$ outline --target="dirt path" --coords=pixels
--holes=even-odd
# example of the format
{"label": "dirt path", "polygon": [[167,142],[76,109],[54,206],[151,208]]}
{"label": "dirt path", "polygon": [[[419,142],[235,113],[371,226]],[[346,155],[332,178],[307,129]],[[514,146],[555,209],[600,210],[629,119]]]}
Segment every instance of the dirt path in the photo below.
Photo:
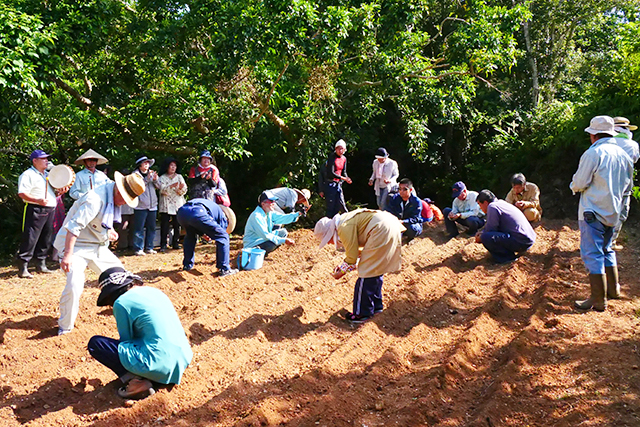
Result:
{"label": "dirt path", "polygon": [[638,345],[640,278],[637,272],[638,240],[630,230],[626,249],[618,254],[624,298],[610,303],[606,313],[577,314],[570,306],[575,298],[587,295],[586,274],[579,257],[576,222],[548,221],[537,227],[538,241],[527,255],[507,266],[493,266],[483,248],[466,237],[445,242],[442,227],[429,228],[422,237],[403,249],[403,272],[385,276],[383,289],[386,309],[370,322],[356,328],[341,320],[340,314],[351,305],[355,272],[336,282],[328,274],[344,255],[330,248],[319,250],[310,230],[294,231],[298,245],[277,250],[260,270],[223,278],[215,277],[215,246],[199,246],[193,272],[182,272],[180,251],[143,257],[122,257],[126,268],[140,274],[172,299],[193,346],[195,357],[180,386],[129,406],[114,394],[118,385],[113,374],[89,356],[85,344],[95,334],[118,337],[111,311],[96,306],[96,276],[89,275],[89,285],[83,294],[76,330],[67,336],[55,336],[59,297],[64,285],[64,274],[38,275],[31,281],[17,279],[15,269],[0,270],[0,379],[1,390],[0,425],[67,426],[258,426],[262,425],[329,426],[636,426],[640,425],[640,355]]}

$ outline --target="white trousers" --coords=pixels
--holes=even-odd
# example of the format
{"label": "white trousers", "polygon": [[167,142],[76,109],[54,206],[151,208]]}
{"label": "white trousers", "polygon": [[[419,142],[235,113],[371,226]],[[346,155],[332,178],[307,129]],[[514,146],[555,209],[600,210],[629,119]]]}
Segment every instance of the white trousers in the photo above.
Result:
{"label": "white trousers", "polygon": [[108,246],[102,245],[77,245],[74,247],[74,251],[71,260],[71,267],[67,275],[66,285],[62,293],[60,301],[60,317],[58,323],[59,328],[64,331],[69,331],[73,329],[75,321],[79,311],[80,297],[84,287],[85,279],[85,269],[88,267],[93,271],[99,274],[108,269],[114,267],[124,267],[119,259],[109,250]]}

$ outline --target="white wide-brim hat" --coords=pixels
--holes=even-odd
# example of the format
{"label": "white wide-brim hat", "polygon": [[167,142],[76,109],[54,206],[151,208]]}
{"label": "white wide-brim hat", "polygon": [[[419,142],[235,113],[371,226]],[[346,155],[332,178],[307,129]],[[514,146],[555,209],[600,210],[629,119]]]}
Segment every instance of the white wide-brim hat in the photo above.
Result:
{"label": "white wide-brim hat", "polygon": [[321,249],[333,238],[334,244],[337,244],[339,240],[337,233],[337,224],[341,214],[336,214],[332,219],[325,217],[321,218],[316,224],[314,228],[314,236],[321,241],[319,247]]}
{"label": "white wide-brim hat", "polygon": [[589,127],[585,128],[585,132],[589,133],[593,135],[600,134],[606,134],[611,136],[615,136],[619,133],[615,131],[615,123],[613,118],[609,116],[603,115],[601,116],[596,116],[592,118]]}

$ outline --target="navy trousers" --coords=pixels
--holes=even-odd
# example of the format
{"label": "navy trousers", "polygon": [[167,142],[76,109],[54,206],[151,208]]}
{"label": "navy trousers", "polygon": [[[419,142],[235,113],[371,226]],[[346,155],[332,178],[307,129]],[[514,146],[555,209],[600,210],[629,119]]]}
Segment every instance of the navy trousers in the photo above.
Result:
{"label": "navy trousers", "polygon": [[516,253],[523,252],[529,249],[532,245],[532,243],[527,243],[525,244],[518,240],[518,238],[508,233],[496,232],[490,232],[484,231],[481,236],[481,239],[484,246],[491,254],[494,259],[497,263],[503,263],[512,261],[516,259]]}
{"label": "navy trousers", "polygon": [[358,278],[356,282],[354,290],[353,309],[353,314],[361,316],[372,316],[376,312],[383,311],[382,295],[381,291],[383,283],[383,275],[369,278]]}
{"label": "navy trousers", "polygon": [[54,207],[46,207],[29,203],[26,207],[22,237],[17,258],[27,263],[34,257],[39,260],[45,260],[52,243],[53,231]]}
{"label": "navy trousers", "polygon": [[333,218],[337,213],[341,213],[348,212],[345,202],[341,182],[330,181],[330,182],[325,183],[325,189],[324,191],[326,203],[326,216],[329,218]]}
{"label": "navy trousers", "polygon": [[124,367],[120,361],[118,353],[118,346],[120,341],[115,339],[102,336],[93,336],[88,343],[88,350],[92,357],[93,357],[99,362],[110,369],[120,378],[128,372]]}
{"label": "navy trousers", "polygon": [[448,216],[452,210],[451,208],[445,208],[443,211],[445,226],[449,236],[454,237],[458,235],[459,233],[456,222],[468,228],[467,233],[471,235],[475,234],[479,229],[483,227],[485,223],[485,219],[475,216],[471,216],[465,219],[459,218],[454,221],[450,220]]}
{"label": "navy trousers", "polygon": [[222,271],[230,269],[229,260],[229,248],[230,250],[229,236],[226,231],[227,224],[225,218],[217,218],[218,222],[213,218],[209,212],[203,205],[187,203],[178,210],[178,221],[186,232],[183,245],[184,251],[183,265],[186,270],[193,268],[194,264],[194,253],[198,235],[205,234],[216,242],[216,265],[218,269]]}
{"label": "navy trousers", "polygon": [[405,224],[403,224],[407,230],[402,234],[407,238],[407,242],[412,240],[417,236],[421,234],[423,230],[423,227],[421,223],[409,223]]}

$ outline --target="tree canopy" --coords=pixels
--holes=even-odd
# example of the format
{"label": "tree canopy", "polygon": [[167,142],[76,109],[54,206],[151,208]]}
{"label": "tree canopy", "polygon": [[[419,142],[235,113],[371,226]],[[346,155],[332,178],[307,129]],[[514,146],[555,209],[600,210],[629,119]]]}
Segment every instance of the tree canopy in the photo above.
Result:
{"label": "tree canopy", "polygon": [[312,187],[320,165],[338,138],[347,139],[351,155],[362,157],[367,168],[375,147],[386,146],[400,161],[402,175],[407,174],[427,196],[447,198],[450,182],[463,179],[484,187],[501,188],[513,171],[542,176],[549,171],[567,174],[584,148],[582,130],[592,114],[623,115],[637,121],[640,71],[639,1],[589,1],[577,3],[553,0],[533,1],[375,0],[371,1],[245,0],[141,1],[119,0],[6,0],[0,7],[0,145],[0,194],[7,224],[19,225],[20,202],[16,196],[17,177],[28,165],[27,156],[34,147],[53,152],[55,162],[68,162],[90,147],[107,156],[115,169],[131,168],[137,152],[161,157],[170,155],[190,164],[205,147],[213,152],[240,210],[252,204],[259,189],[281,184]]}

